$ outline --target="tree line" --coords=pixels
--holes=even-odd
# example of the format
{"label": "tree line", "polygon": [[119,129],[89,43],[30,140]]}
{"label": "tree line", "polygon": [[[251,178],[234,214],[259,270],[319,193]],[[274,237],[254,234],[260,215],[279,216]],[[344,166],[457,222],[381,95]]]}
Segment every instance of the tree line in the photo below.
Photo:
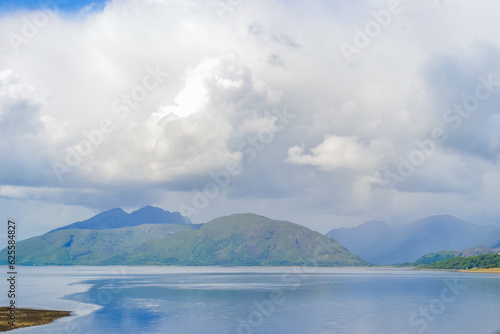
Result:
{"label": "tree line", "polygon": [[466,258],[462,257],[456,257],[449,259],[441,261],[422,267],[428,269],[465,269],[482,268],[480,269],[499,268],[500,266],[500,254],[485,254],[483,255],[471,256]]}

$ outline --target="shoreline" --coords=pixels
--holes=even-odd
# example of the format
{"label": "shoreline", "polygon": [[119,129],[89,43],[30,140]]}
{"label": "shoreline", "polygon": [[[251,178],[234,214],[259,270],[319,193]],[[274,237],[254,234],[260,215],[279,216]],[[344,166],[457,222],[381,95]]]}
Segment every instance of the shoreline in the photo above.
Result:
{"label": "shoreline", "polygon": [[8,306],[3,306],[0,311],[0,315],[5,321],[0,322],[0,332],[5,332],[21,328],[38,326],[50,324],[57,320],[61,318],[68,317],[72,315],[71,311],[50,310],[46,310],[27,308],[16,308],[15,317],[16,315],[15,325],[10,325],[8,321],[10,313],[10,310]]}
{"label": "shoreline", "polygon": [[415,267],[415,268],[411,270],[435,271],[442,271],[453,272],[474,273],[485,273],[496,274],[500,274],[500,268],[487,268],[489,269],[484,268],[464,269],[437,269],[419,268]]}
{"label": "shoreline", "polygon": [[[8,323],[9,310],[7,306],[2,307],[1,315],[5,320],[0,323],[0,333],[24,327],[27,332],[44,333],[53,333],[62,332],[66,322],[71,321],[83,315],[92,313],[96,309],[106,306],[72,301],[76,304],[70,305],[50,302],[47,298],[43,300],[43,304],[35,298],[25,303],[31,307],[16,309],[16,326],[12,327]],[[125,267],[120,270],[112,270],[107,276],[103,267],[90,273],[87,266],[84,271],[86,275],[79,276],[83,268],[77,268],[78,275],[72,274],[63,280],[66,289],[61,289],[61,284],[57,285],[58,294],[50,293],[51,299],[56,298],[60,300],[73,301],[67,298],[76,291],[87,290],[92,287],[95,282],[91,283],[89,281],[111,280],[115,283],[119,283],[129,275],[135,276],[146,275],[155,275],[159,273],[166,273],[173,274],[181,272],[188,274],[202,272],[207,269],[211,272],[225,273],[229,271],[283,273],[283,267],[240,267],[236,268],[218,267],[203,268],[197,267],[178,267],[174,268],[156,267],[149,271],[144,272],[142,267]],[[312,267],[308,268],[300,267],[288,267],[286,272],[297,275],[306,274],[309,269],[313,268],[312,272],[323,273],[335,273],[336,269],[348,273],[362,273],[373,270],[407,271],[415,269],[410,267],[404,268],[388,267]],[[44,270],[38,267],[34,270],[26,270],[25,274],[31,271],[28,277],[37,279],[35,287],[41,286],[40,277],[54,277],[54,270]],[[449,269],[416,269],[418,270],[463,272],[480,272],[496,274],[500,273],[500,268],[463,270]],[[23,319],[21,314],[23,310],[32,314]],[[41,296],[45,296],[48,290],[44,290]],[[22,324],[23,320],[28,320],[29,324]],[[29,297],[36,297],[36,295],[29,293]],[[48,310],[62,310],[71,310],[69,311],[50,311]],[[26,327],[33,327],[33,329],[26,329]],[[38,288],[33,291],[42,291]],[[127,288],[126,283],[122,288]],[[85,327],[85,323],[79,322]],[[51,325],[40,327],[41,325]]]}
{"label": "shoreline", "polygon": [[490,269],[482,268],[478,268],[474,269],[470,269],[466,270],[460,269],[454,271],[461,272],[466,272],[483,273],[496,273],[500,274],[500,268],[488,268]]}

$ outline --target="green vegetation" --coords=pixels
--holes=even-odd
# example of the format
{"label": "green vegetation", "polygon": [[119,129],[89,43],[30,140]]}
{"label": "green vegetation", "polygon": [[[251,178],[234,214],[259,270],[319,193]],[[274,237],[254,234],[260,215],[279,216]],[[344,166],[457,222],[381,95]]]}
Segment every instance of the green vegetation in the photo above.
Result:
{"label": "green vegetation", "polygon": [[500,268],[500,254],[487,254],[481,255],[468,257],[464,258],[462,257],[457,257],[437,262],[433,264],[425,266],[422,268],[431,269],[463,269],[482,268],[486,269],[493,268]]}
{"label": "green vegetation", "polygon": [[[338,242],[308,228],[288,222],[274,220],[254,214],[237,214],[225,217],[221,217],[203,225],[181,224],[146,224],[138,226],[103,230],[77,229],[60,230],[19,242],[16,248],[18,250],[16,263],[22,265],[184,265],[207,266],[219,265],[224,266],[297,266],[301,265],[322,266],[364,266],[370,264],[350,252]],[[1,259],[7,259],[5,248],[0,253]]]}
{"label": "green vegetation", "polygon": [[453,258],[457,256],[458,251],[442,251],[440,252],[427,254],[423,256],[414,262],[413,265],[418,266],[424,265],[428,265],[441,261]]}
{"label": "green vegetation", "polygon": [[[125,256],[125,263],[130,264],[202,265],[256,266],[262,265],[267,266],[307,265],[324,266],[355,266],[368,265],[368,263],[351,253],[338,242],[319,233],[289,222],[277,221],[254,214],[237,214],[218,218],[202,226],[201,230],[195,231],[181,232],[167,238],[156,239],[144,244],[139,248]],[[122,260],[117,258],[110,261]]]}
{"label": "green vegetation", "polygon": [[[201,225],[173,224],[144,224],[139,226],[105,230],[75,229],[60,230],[18,242],[16,246],[16,264],[21,265],[98,265],[116,254],[131,251],[145,242],[152,239],[171,235],[177,232],[199,228]],[[7,264],[6,248],[0,252],[1,264]]]}

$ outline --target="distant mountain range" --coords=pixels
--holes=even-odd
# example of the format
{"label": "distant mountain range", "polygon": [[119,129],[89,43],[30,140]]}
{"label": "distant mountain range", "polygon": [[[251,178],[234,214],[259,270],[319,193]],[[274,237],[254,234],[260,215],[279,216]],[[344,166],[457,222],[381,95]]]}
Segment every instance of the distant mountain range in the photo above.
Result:
{"label": "distant mountain range", "polygon": [[[354,228],[343,228],[331,230],[326,236],[290,222],[274,220],[251,213],[220,217],[205,224],[192,224],[190,220],[177,212],[169,212],[157,207],[147,206],[129,214],[118,208],[103,212],[87,220],[60,227],[43,235],[18,242],[16,263],[22,265],[148,265],[247,266],[292,266],[307,265],[330,266],[365,266],[371,263],[383,265],[401,263],[427,264],[454,257],[493,253],[500,248],[500,227],[475,225],[448,215],[432,216],[403,225],[391,225],[378,221],[371,221]],[[6,248],[0,251],[0,264],[6,264]]]}
{"label": "distant mountain range", "polygon": [[500,230],[496,230],[491,232],[478,242],[473,246],[479,247],[498,248],[500,248]]}
{"label": "distant mountain range", "polygon": [[[349,251],[338,242],[308,228],[288,222],[274,220],[254,214],[238,214],[218,218],[205,224],[195,225],[177,213],[170,213],[158,208],[146,207],[129,214],[120,209],[115,209],[101,213],[88,220],[68,225],[39,236],[18,242],[15,248],[20,250],[17,254],[16,263],[20,265],[188,265],[211,266],[215,265],[228,266],[296,266],[303,265],[326,266],[364,266],[370,264]],[[0,251],[1,264],[6,264],[6,248]]]}
{"label": "distant mountain range", "polygon": [[177,212],[172,213],[156,207],[150,206],[146,206],[129,214],[119,208],[117,208],[103,212],[87,220],[64,226],[51,231],[52,232],[69,229],[84,229],[101,230],[136,226],[144,224],[191,224],[190,219]]}
{"label": "distant mountain range", "polygon": [[476,225],[459,219],[449,215],[438,215],[429,217],[402,225],[391,225],[378,221],[371,221],[354,228],[341,228],[332,230],[326,234],[342,244],[353,253],[372,263],[383,265],[399,263],[412,262],[427,254],[441,251],[465,249],[474,246],[481,246],[495,248],[495,244],[500,242],[500,227]]}

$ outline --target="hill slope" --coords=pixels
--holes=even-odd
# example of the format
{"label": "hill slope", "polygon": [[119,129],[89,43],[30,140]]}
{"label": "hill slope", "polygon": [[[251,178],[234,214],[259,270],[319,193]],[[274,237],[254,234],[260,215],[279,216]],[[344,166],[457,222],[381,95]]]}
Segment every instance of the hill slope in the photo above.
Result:
{"label": "hill slope", "polygon": [[492,268],[500,268],[500,254],[494,253],[496,254],[489,254],[473,256],[465,258],[461,257],[457,257],[441,261],[424,267],[428,269],[462,269],[483,268],[487,269]]}
{"label": "hill slope", "polygon": [[345,229],[335,229],[327,233],[327,236],[332,237],[347,247],[350,251],[375,264],[389,264],[409,262],[413,262],[425,254],[453,249],[463,249],[472,246],[498,227],[475,225],[448,215],[430,216],[404,225],[391,226],[380,222],[366,223],[355,228]]}
{"label": "hill slope", "polygon": [[[339,266],[361,266],[370,264],[350,252],[336,241],[302,226],[287,222],[274,220],[253,214],[239,214],[225,217],[221,217],[203,225],[183,224],[145,224],[137,226],[101,230],[81,229],[67,229],[50,232],[44,235],[22,241],[17,244],[18,253],[17,264],[28,265],[200,265],[208,266],[215,265],[273,266],[296,265]],[[5,249],[0,252],[1,259],[7,259]]]}
{"label": "hill slope", "polygon": [[302,226],[287,222],[274,220],[253,214],[237,214],[232,216],[221,217],[203,225],[200,230],[178,233],[170,237],[150,241],[135,250],[133,254],[127,254],[128,263],[155,264],[251,266],[261,265],[270,266],[297,265],[340,266],[353,266],[368,265],[368,263],[351,253],[335,240],[329,239],[320,233],[312,231]]}
{"label": "hill slope", "polygon": [[[56,231],[21,241],[16,244],[16,264],[21,265],[99,265],[116,254],[133,250],[148,240],[171,235],[177,232],[198,228],[200,225],[168,224],[144,224],[137,226],[102,230],[68,229]],[[5,248],[0,253],[3,258],[7,259]],[[6,264],[5,260],[1,260],[0,264]]]}
{"label": "hill slope", "polygon": [[498,253],[500,252],[500,248],[493,248],[495,249],[484,247],[471,247],[461,251],[443,251],[435,253],[426,254],[413,263],[416,265],[428,265],[449,259],[457,257],[461,257],[465,258],[473,256],[481,255]]}

